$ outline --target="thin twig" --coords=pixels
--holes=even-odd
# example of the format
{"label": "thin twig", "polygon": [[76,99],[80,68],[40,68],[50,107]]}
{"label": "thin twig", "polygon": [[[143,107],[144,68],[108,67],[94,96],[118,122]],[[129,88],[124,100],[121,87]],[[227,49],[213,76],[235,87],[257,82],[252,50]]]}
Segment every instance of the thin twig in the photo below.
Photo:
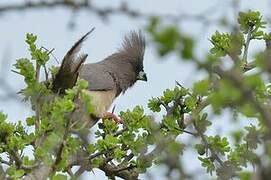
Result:
{"label": "thin twig", "polygon": [[54,56],[53,51],[56,49],[54,48],[53,48],[50,50],[42,46],[41,48],[46,50],[47,51],[47,55],[52,55],[52,56],[57,63],[59,64],[59,63],[58,59]]}
{"label": "thin twig", "polygon": [[121,167],[114,170],[116,172],[124,171],[125,170],[129,170],[134,168],[138,166],[135,165],[131,165],[126,167]]}
{"label": "thin twig", "polygon": [[167,111],[169,111],[170,107],[166,104],[159,98],[157,98],[161,104],[166,110]]}
{"label": "thin twig", "polygon": [[113,136],[115,136],[115,137],[120,135],[124,133],[124,132],[128,130],[129,129],[125,126],[124,128],[114,133]]}
{"label": "thin twig", "polygon": [[22,160],[19,154],[16,150],[12,150],[8,153],[12,156],[9,157],[12,158],[15,162],[16,167],[19,169],[21,168],[22,164]]}
{"label": "thin twig", "polygon": [[36,163],[32,165],[23,165],[22,163],[21,167],[22,169],[27,170],[31,170],[39,166],[41,164],[38,163]]}
{"label": "thin twig", "polygon": [[[38,98],[35,103],[35,111],[36,115],[35,124],[35,130],[37,131],[39,129],[40,121],[40,110]],[[36,82],[39,82],[40,74],[40,67],[41,67],[39,63],[37,61],[36,63]]]}
{"label": "thin twig", "polygon": [[175,129],[177,130],[188,134],[192,135],[196,137],[198,136],[198,133],[194,132],[186,131],[188,130],[181,129],[177,128],[179,129]]}
{"label": "thin twig", "polygon": [[44,66],[43,66],[46,80],[47,83],[49,79],[49,77],[48,72],[45,64]]}
{"label": "thin twig", "polygon": [[1,157],[0,159],[0,163],[5,164],[9,166],[13,165],[11,164],[13,163],[8,162],[10,161],[3,160]]}
{"label": "thin twig", "polygon": [[72,179],[76,178],[74,176],[74,174],[71,169],[72,168],[68,168],[67,171],[67,172],[71,178]]}
{"label": "thin twig", "polygon": [[256,65],[255,61],[252,61],[248,63],[245,63],[243,68],[243,72],[246,72],[251,70],[255,68],[256,66]]}
{"label": "thin twig", "polygon": [[247,59],[249,46],[251,38],[252,32],[252,28],[254,28],[250,26],[248,30],[247,36],[245,44],[243,58],[242,59],[244,63],[247,63]]}
{"label": "thin twig", "polygon": [[22,75],[20,72],[14,70],[10,70],[13,72],[17,74]]}
{"label": "thin twig", "polygon": [[224,163],[213,148],[210,146],[204,134],[200,131],[195,123],[194,122],[194,127],[196,128],[198,133],[206,147],[210,150],[211,154],[212,157],[219,163],[221,167],[225,167],[225,164]]}
{"label": "thin twig", "polygon": [[134,156],[133,152],[132,154],[131,152],[130,154],[126,156],[122,162],[123,163],[130,161]]}

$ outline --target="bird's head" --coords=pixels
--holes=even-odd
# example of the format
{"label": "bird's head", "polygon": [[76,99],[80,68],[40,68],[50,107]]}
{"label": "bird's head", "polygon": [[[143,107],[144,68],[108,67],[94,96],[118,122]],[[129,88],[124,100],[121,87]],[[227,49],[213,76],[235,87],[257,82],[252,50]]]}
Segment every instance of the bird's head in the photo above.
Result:
{"label": "bird's head", "polygon": [[144,67],[143,63],[145,50],[145,39],[140,31],[138,32],[132,31],[129,35],[125,36],[122,46],[123,47],[122,50],[127,56],[127,58],[126,58],[133,68],[132,68],[135,74],[135,75],[134,79],[130,79],[134,82],[138,81],[136,80],[147,81],[147,76],[145,72],[144,71]]}
{"label": "bird's head", "polygon": [[129,87],[133,86],[136,81],[139,80],[147,81],[147,77],[145,71],[144,73],[144,68],[143,64],[145,48],[145,40],[141,32],[137,32],[133,31],[129,33],[129,34],[125,36],[123,41],[122,46],[117,52],[108,57],[104,60],[103,64],[105,64],[109,70],[113,78],[116,83],[117,89],[117,94],[122,93],[120,92],[124,93]]}
{"label": "bird's head", "polygon": [[145,70],[143,70],[139,72],[137,78],[137,80],[146,81],[147,81],[147,74],[143,71]]}

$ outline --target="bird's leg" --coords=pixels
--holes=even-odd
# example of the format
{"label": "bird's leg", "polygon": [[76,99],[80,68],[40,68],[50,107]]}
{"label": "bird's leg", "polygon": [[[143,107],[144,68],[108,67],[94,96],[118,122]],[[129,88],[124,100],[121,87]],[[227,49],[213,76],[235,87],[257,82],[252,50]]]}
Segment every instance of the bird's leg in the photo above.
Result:
{"label": "bird's leg", "polygon": [[111,112],[104,112],[102,116],[102,119],[107,118],[112,119],[117,123],[123,123],[122,119],[113,113]]}

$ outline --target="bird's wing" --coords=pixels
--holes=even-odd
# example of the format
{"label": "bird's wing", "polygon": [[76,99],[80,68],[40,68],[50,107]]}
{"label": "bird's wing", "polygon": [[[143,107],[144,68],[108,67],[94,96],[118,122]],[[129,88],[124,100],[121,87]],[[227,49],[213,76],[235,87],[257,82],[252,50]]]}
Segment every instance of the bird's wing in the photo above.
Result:
{"label": "bird's wing", "polygon": [[89,91],[99,91],[116,90],[116,83],[114,78],[106,69],[108,68],[103,64],[97,63],[95,63],[91,64],[84,64],[80,70],[79,77],[89,82]]}

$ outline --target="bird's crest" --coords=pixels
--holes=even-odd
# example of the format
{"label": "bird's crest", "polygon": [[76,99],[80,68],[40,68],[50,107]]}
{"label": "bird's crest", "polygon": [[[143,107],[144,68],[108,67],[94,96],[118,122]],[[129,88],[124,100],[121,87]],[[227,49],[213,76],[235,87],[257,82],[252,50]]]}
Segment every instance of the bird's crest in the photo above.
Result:
{"label": "bird's crest", "polygon": [[136,59],[134,60],[140,61],[142,62],[144,57],[145,47],[145,41],[144,37],[141,32],[142,31],[135,32],[137,31],[132,31],[127,35],[125,36],[122,44],[122,48],[119,49],[119,53],[123,55],[125,55],[131,59]]}

